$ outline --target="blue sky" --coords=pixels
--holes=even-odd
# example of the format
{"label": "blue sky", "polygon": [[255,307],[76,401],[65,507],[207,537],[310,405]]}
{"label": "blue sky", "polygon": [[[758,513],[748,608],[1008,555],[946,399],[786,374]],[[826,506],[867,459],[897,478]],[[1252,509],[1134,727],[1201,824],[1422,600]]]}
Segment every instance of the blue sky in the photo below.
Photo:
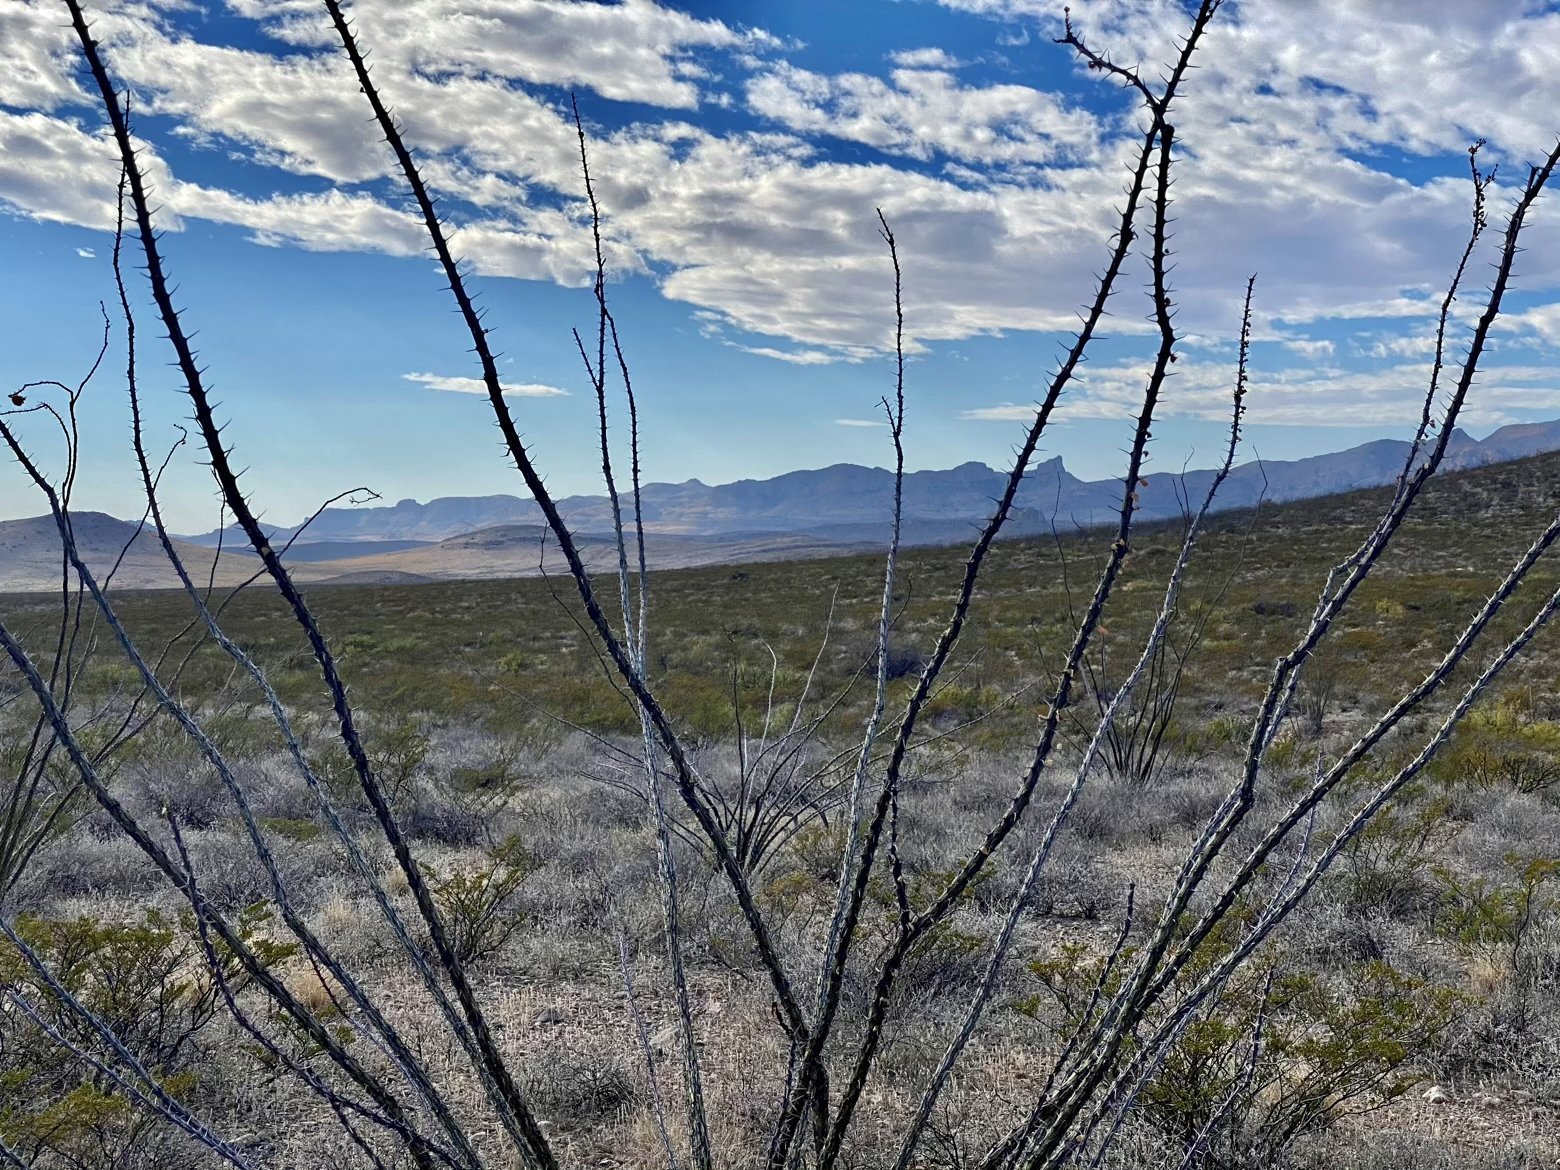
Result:
{"label": "blue sky", "polygon": [[[569,330],[592,326],[589,240],[567,101],[576,90],[593,140],[616,308],[643,405],[647,478],[720,482],[843,461],[883,464],[891,452],[874,403],[891,388],[891,275],[873,214],[881,205],[899,236],[911,349],[907,458],[914,469],[1005,460],[1103,253],[1136,116],[1128,98],[1055,46],[1062,6],[1049,0],[877,0],[655,4],[647,0],[360,0],[353,8],[383,87],[419,148],[486,303],[520,422],[558,493],[597,491],[593,403]],[[1207,463],[1221,442],[1243,279],[1260,274],[1250,444],[1264,458],[1291,458],[1403,432],[1416,415],[1436,300],[1467,230],[1466,145],[1487,137],[1485,160],[1516,176],[1560,134],[1560,6],[1520,0],[1228,0],[1178,112],[1177,296],[1186,337],[1155,440],[1155,467]],[[114,75],[134,92],[137,131],[162,202],[167,254],[254,499],[271,519],[290,523],[336,492],[364,484],[390,499],[522,491],[502,456],[485,399],[466,391],[477,370],[361,101],[312,0],[107,0],[90,5]],[[116,170],[56,0],[3,0],[0,24],[0,381],[76,380],[90,364],[113,291],[108,263]],[[1560,417],[1560,213],[1544,206],[1467,428]],[[1115,473],[1149,342],[1140,268],[1124,282],[1112,339],[1098,348],[1043,448],[1090,479]],[[117,321],[111,358],[83,400],[84,452],[76,506],[136,514]],[[1074,21],[1122,62],[1163,62],[1185,16],[1172,0],[1077,0]],[[155,435],[167,444],[187,410],[139,286],[146,392]],[[209,478],[191,452],[169,473],[168,500],[176,527],[202,531],[217,520]],[[42,510],[14,467],[0,468],[0,519]],[[1487,271],[1484,253],[1461,305],[1463,330]],[[32,416],[23,427],[40,455],[59,446]],[[1510,185],[1492,200],[1498,227]]]}

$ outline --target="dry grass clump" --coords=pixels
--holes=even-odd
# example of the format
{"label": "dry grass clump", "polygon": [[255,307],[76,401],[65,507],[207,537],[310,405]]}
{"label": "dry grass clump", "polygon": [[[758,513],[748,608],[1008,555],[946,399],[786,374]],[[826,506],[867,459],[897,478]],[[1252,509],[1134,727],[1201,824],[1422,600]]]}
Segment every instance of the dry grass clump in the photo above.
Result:
{"label": "dry grass clump", "polygon": [[[1473,1124],[1493,1109],[1477,1100],[1530,1098],[1502,1139],[1521,1153],[1482,1149],[1480,1166],[1529,1166],[1560,1151],[1537,1103],[1560,1091],[1560,918],[1542,898],[1513,965],[1496,924],[1459,937],[1448,890],[1474,891],[1497,909],[1520,883],[1509,857],[1542,854],[1555,809],[1543,795],[1517,794],[1480,802],[1446,799],[1456,788],[1438,780],[1388,823],[1369,858],[1339,867],[1324,894],[1292,921],[1279,975],[1329,986],[1338,973],[1384,967],[1455,1004],[1450,1024],[1423,1039],[1394,1075],[1417,1084],[1387,1108],[1326,1125],[1283,1155],[1297,1166],[1457,1165],[1458,1138],[1417,1095],[1432,1080],[1448,1087]],[[633,803],[589,778],[590,762],[574,745],[532,766],[537,777],[488,816],[488,836],[514,837],[526,868],[511,892],[513,924],[474,968],[499,1036],[558,1147],[598,1165],[645,1165],[662,1157],[654,1107],[676,1111],[682,1088],[645,824],[632,821]],[[925,1166],[964,1166],[1028,1095],[1067,1033],[1057,962],[1087,965],[1112,950],[1129,895],[1150,906],[1174,877],[1176,860],[1200,828],[1197,814],[1221,782],[1217,760],[1181,769],[1151,791],[1108,788],[1077,834],[1065,838],[1028,906],[993,1008],[930,1130]],[[689,902],[686,937],[718,1164],[744,1167],[761,1157],[772,1084],[787,1055],[731,902],[699,851],[678,845]],[[849,1156],[872,1165],[874,1135],[891,1135],[951,1035],[1018,874],[1004,856],[946,926],[912,956],[897,990],[896,1015]],[[425,994],[401,964],[384,964],[389,929],[328,836],[276,834],[280,858],[314,925],[355,968],[407,1035],[417,1037],[453,1100],[477,1103],[480,1091],[430,1016]],[[132,921],[161,888],[135,856],[82,821],[44,856],[38,872],[60,877],[20,887],[14,896],[30,914]],[[901,813],[915,847],[902,858],[911,890],[921,890],[969,846],[973,812],[999,791],[1000,757],[965,757],[962,774],[934,774],[907,788]],[[780,937],[797,971],[815,963],[830,879],[818,831],[799,836],[766,874],[765,904],[790,906]],[[203,1035],[198,1059],[207,1111],[253,1128],[257,1111],[315,1116],[286,1080],[269,1080],[263,1094],[222,1090],[258,1075],[231,1025],[219,1017]],[[217,897],[235,905],[265,902],[266,890],[228,820],[187,834]],[[1168,1133],[1151,1113],[1130,1119],[1110,1164],[1140,1170],[1179,1165]],[[280,964],[284,984],[313,1014],[353,1026],[337,984],[295,955]],[[479,875],[495,865],[494,848],[415,838],[419,862],[432,876]],[[1427,893],[1386,913],[1358,892],[1361,882],[1412,880]],[[1277,1079],[1252,1095],[1253,1120],[1272,1105],[1277,1084],[1304,1081],[1307,1057],[1274,1054]],[[384,857],[377,863],[395,902],[409,913],[405,882]],[[875,891],[871,919],[886,932],[894,916],[890,889]],[[871,989],[853,964],[848,974],[846,1002],[861,1001]],[[638,1011],[655,1057],[655,1092],[634,1018]],[[274,1164],[305,1166],[296,1134]],[[621,931],[635,995],[629,1000],[618,952]],[[1417,847],[1431,822],[1434,852]],[[1104,823],[1113,801],[1121,817]]]}

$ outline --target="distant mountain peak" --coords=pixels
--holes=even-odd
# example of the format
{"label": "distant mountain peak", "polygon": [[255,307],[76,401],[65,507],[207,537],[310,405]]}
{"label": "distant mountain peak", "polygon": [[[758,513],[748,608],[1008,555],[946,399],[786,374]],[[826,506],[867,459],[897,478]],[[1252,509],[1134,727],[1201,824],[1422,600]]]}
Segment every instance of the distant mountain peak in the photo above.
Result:
{"label": "distant mountain peak", "polygon": [[[694,478],[677,483],[653,483],[642,486],[642,519],[648,532],[685,536],[777,533],[824,534],[855,540],[874,539],[889,522],[894,494],[892,472],[879,467],[837,462],[825,467],[712,486]],[[302,538],[310,542],[439,541],[491,529],[544,523],[535,501],[507,494],[478,497],[442,497],[423,503],[404,498],[393,506],[332,508],[319,515]],[[1345,450],[1296,460],[1249,462],[1234,469],[1217,502],[1224,508],[1309,497],[1394,482],[1410,453],[1406,440],[1378,439]],[[904,521],[920,534],[962,531],[986,519],[1009,473],[973,459],[946,470],[922,470],[906,475],[903,488]],[[1088,482],[1071,475],[1059,453],[1029,466],[1015,502],[1015,526],[1088,525],[1119,514],[1122,487],[1119,477]],[[1457,470],[1560,449],[1560,422],[1503,426],[1481,442],[1455,428],[1447,443],[1447,468]],[[1182,501],[1207,489],[1212,470],[1149,473],[1139,504],[1139,517],[1149,520],[1181,515]],[[609,502],[602,496],[573,496],[558,501],[561,511],[577,533],[611,533],[613,522]],[[275,536],[285,540],[298,530],[281,528]],[[193,539],[210,546],[216,534]]]}
{"label": "distant mountain peak", "polygon": [[[649,563],[653,569],[825,556],[885,547],[893,497],[893,475],[885,469],[839,464],[770,478],[709,487],[697,480],[644,485],[643,504]],[[286,555],[301,583],[410,583],[422,580],[529,576],[544,556],[556,564],[557,548],[534,501],[498,494],[325,510]],[[1223,509],[1291,501],[1392,484],[1410,458],[1410,445],[1404,440],[1376,440],[1341,451],[1290,461],[1249,462],[1232,470],[1218,498]],[[907,546],[967,542],[988,516],[1008,474],[972,460],[952,469],[919,471],[905,476],[903,540]],[[1119,478],[1085,482],[1066,472],[1060,456],[1030,467],[1003,532],[1004,538],[1038,536],[1114,520],[1125,488]],[[115,564],[117,588],[161,588],[176,585],[154,533],[99,511],[72,516],[77,548],[102,573]],[[59,533],[51,515],[0,522],[0,589],[58,589],[60,577]],[[1452,473],[1560,451],[1560,422],[1506,425],[1480,441],[1455,430],[1448,440],[1444,470]],[[1560,461],[1554,458],[1477,475],[1477,488],[1446,488],[1475,512],[1523,494],[1530,481],[1546,501],[1558,491]],[[558,501],[592,570],[610,571],[617,564],[609,504],[601,497],[579,496]],[[1137,486],[1140,520],[1179,519],[1184,500],[1201,498],[1216,472],[1151,473]],[[231,585],[251,577],[259,564],[243,539],[229,534],[220,561],[212,564],[216,533],[180,548],[187,566]],[[272,539],[287,540],[299,530],[283,528]],[[1482,524],[1500,513],[1474,516]]]}

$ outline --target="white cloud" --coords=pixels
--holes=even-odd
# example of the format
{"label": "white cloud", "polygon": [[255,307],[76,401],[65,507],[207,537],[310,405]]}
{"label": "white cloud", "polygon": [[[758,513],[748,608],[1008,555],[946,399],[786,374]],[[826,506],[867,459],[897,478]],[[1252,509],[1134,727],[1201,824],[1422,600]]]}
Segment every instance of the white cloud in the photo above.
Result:
{"label": "white cloud", "polygon": [[1330,339],[1296,338],[1284,338],[1280,341],[1284,347],[1309,359],[1326,358],[1332,357],[1336,350],[1336,343]]}
{"label": "white cloud", "polygon": [[[1428,361],[1413,361],[1371,370],[1348,370],[1332,367],[1281,370],[1251,369],[1247,402],[1247,423],[1273,425],[1401,425],[1417,418],[1431,371]],[[1459,421],[1464,426],[1496,426],[1560,409],[1560,371],[1546,366],[1488,367]],[[1082,419],[1127,419],[1137,416],[1150,366],[1147,360],[1089,364],[1060,400],[1054,416],[1058,421]],[[1225,422],[1230,415],[1233,363],[1193,362],[1182,359],[1165,385],[1157,415]],[[1034,406],[1003,404],[965,410],[960,417],[982,421],[1026,421],[1033,418]]]}
{"label": "white cloud", "polygon": [[968,420],[1006,422],[1021,421],[1030,421],[1036,416],[1037,408],[1033,405],[1003,404],[995,406],[968,409],[961,412],[960,417]]}
{"label": "white cloud", "polygon": [[[1346,146],[1379,145],[1420,153],[1463,150],[1480,133],[1503,149],[1531,155],[1548,151],[1558,130],[1553,112],[1560,65],[1560,12],[1528,0],[1481,0],[1477,3],[1382,0],[1281,0],[1224,6],[1205,37],[1186,106],[1222,123],[1238,117],[1277,141],[1325,138]],[[1069,0],[1073,23],[1087,41],[1123,64],[1167,61],[1172,40],[1183,32],[1187,18],[1182,5],[1145,5],[1139,0]],[[1063,5],[1057,0],[939,0],[947,7],[1007,20],[1036,20],[1048,36],[1060,32]]]}
{"label": "white cloud", "polygon": [[[480,379],[472,377],[452,376],[418,372],[403,374],[402,379],[423,385],[432,390],[439,391],[483,395],[487,394],[486,384]],[[568,396],[569,391],[548,385],[532,384],[505,385],[502,392],[507,396],[536,397]]]}
{"label": "white cloud", "polygon": [[[609,99],[691,110],[699,104],[699,90],[690,79],[701,75],[691,55],[704,49],[764,49],[776,42],[761,31],[738,31],[717,20],[702,20],[645,0],[604,3],[572,0],[357,0],[352,11],[361,35],[374,51],[377,64],[421,74],[505,79],[592,90]],[[229,0],[229,6],[248,17],[266,20],[274,33],[301,46],[334,48],[337,39],[316,5],[285,0]]]}
{"label": "white cloud", "polygon": [[[750,354],[802,366],[830,364],[841,360],[847,356],[840,351],[808,349],[802,350],[782,350],[774,347],[741,345],[727,342],[735,348]],[[865,351],[853,360],[858,360],[872,351]]]}
{"label": "white cloud", "polygon": [[888,426],[885,421],[878,420],[847,418],[838,418],[833,420],[835,425],[854,428],[880,428]]}
{"label": "white cloud", "polygon": [[[594,272],[572,125],[552,87],[579,83],[599,97],[655,107],[591,141],[612,275],[642,274],[709,321],[762,336],[740,339],[752,353],[803,365],[863,358],[892,345],[892,278],[872,210],[882,206],[899,237],[911,347],[1014,330],[1067,330],[1104,254],[1131,118],[1092,115],[1043,87],[963,84],[931,49],[911,50],[883,75],[813,73],[790,64],[775,38],[636,0],[613,4],[551,0],[360,0],[353,9],[383,85],[446,208],[458,247],[479,273],[580,285]],[[1454,154],[1405,179],[1379,157],[1391,151],[1458,151],[1473,132],[1492,137],[1491,156],[1546,148],[1560,104],[1560,21],[1515,0],[1436,6],[1404,0],[1254,0],[1222,11],[1177,112],[1185,155],[1178,175],[1176,296],[1182,328],[1215,346],[1234,335],[1245,276],[1258,269],[1257,332],[1328,356],[1318,324],[1357,334],[1395,316],[1419,334],[1462,243],[1469,194]],[[425,242],[313,0],[228,0],[234,13],[260,20],[282,40],[277,54],[200,42],[201,23],[175,24],[167,6],[118,2],[98,22],[112,67],[159,129],[169,119],[188,142],[243,160],[230,190],[180,179],[146,146],[167,230],[194,218],[241,227],[265,244],[422,256]],[[41,219],[110,227],[117,165],[76,80],[77,65],[52,0],[6,0],[0,11],[0,203]],[[1078,24],[1124,60],[1163,61],[1183,7],[1126,0],[1077,0]],[[956,0],[1023,30],[1053,35],[1060,6],[1050,0]],[[735,89],[780,132],[723,120],[719,131],[684,119]],[[1139,266],[1125,273],[1110,330],[1116,335],[1149,330]],[[1533,254],[1560,255],[1555,209],[1539,207]],[[1560,267],[1533,263],[1521,271],[1528,292],[1560,287]],[[1556,338],[1560,320],[1533,311],[1524,336]],[[872,161],[845,161],[841,141],[874,147]]]}
{"label": "white cloud", "polygon": [[821,75],[782,62],[748,82],[746,93],[750,109],[795,131],[824,134],[922,160],[942,156],[973,164],[1037,163],[1093,155],[1102,129],[1089,112],[1067,107],[1056,95],[1022,85],[964,86],[945,68],[929,68],[933,61],[918,61],[913,69],[903,59],[887,80],[862,73]]}
{"label": "white cloud", "polygon": [[255,241],[269,246],[290,245],[313,251],[362,251],[406,256],[419,255],[427,245],[419,222],[407,212],[393,209],[368,195],[331,190],[319,194],[279,195],[255,200],[228,191],[177,183],[166,192],[166,205],[181,215],[251,228]]}
{"label": "white cloud", "polygon": [[15,114],[0,110],[0,202],[44,220],[112,230],[119,168],[112,144],[100,135],[90,134],[74,121],[37,112]]}
{"label": "white cloud", "polygon": [[1377,359],[1398,358],[1423,358],[1433,353],[1435,345],[1434,335],[1418,332],[1406,335],[1376,338],[1363,350],[1369,356]]}
{"label": "white cloud", "polygon": [[79,257],[85,259],[96,259],[96,254],[92,248],[79,247],[74,250]]}
{"label": "white cloud", "polygon": [[49,112],[61,106],[81,101],[84,95],[73,74],[72,63],[75,41],[68,21],[62,18],[60,9],[54,5],[10,2],[0,6],[0,55],[5,67],[0,70],[0,106]]}
{"label": "white cloud", "polygon": [[1520,312],[1509,314],[1498,321],[1498,327],[1505,331],[1518,332],[1529,331],[1545,344],[1560,347],[1560,303],[1549,303],[1535,306]]}
{"label": "white cloud", "polygon": [[961,67],[963,63],[939,47],[926,47],[921,49],[895,51],[890,56],[890,60],[902,68],[951,70]]}

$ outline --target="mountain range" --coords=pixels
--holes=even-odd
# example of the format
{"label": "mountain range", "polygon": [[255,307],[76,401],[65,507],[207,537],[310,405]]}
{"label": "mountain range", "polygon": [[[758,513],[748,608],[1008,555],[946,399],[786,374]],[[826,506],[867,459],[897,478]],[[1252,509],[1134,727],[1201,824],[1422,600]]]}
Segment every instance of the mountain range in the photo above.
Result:
{"label": "mountain range", "polygon": [[[698,481],[645,485],[642,494],[649,564],[654,569],[824,556],[882,547],[891,513],[894,476],[884,469],[844,464],[711,487]],[[304,583],[390,583],[519,576],[565,571],[534,501],[503,495],[402,501],[392,506],[325,509],[309,526],[267,528],[274,547],[293,540],[285,558]],[[1291,461],[1250,462],[1233,469],[1216,502],[1224,509],[1301,499],[1390,483],[1400,474],[1410,449],[1405,441],[1377,440],[1342,451]],[[905,544],[928,545],[969,540],[1005,486],[1006,474],[974,461],[948,470],[910,472],[903,483]],[[1022,484],[1006,535],[1034,535],[1110,521],[1120,508],[1119,480],[1084,481],[1068,473],[1059,456],[1035,465]],[[152,535],[100,512],[73,515],[75,538],[87,563],[100,573],[118,562],[114,580],[120,588],[170,587],[177,583]],[[0,592],[58,588],[61,548],[52,519],[41,517],[0,523]],[[1446,470],[1461,470],[1560,450],[1559,421],[1505,426],[1481,441],[1455,430],[1448,446]],[[239,533],[231,530],[177,538],[177,547],[195,578],[231,585],[251,576],[260,566]],[[606,497],[576,496],[558,501],[591,570],[606,572],[616,565],[610,505]],[[1214,474],[1212,470],[1149,474],[1139,490],[1139,516],[1148,521],[1178,517],[1186,500],[1201,501]]]}
{"label": "mountain range", "polygon": [[[840,464],[817,470],[794,471],[769,479],[708,486],[698,480],[646,484],[641,492],[645,531],[665,536],[703,537],[798,532],[833,543],[881,542],[892,511],[893,475],[882,468]],[[535,501],[507,495],[404,500],[391,506],[326,509],[301,535],[298,527],[278,527],[272,534],[273,543],[297,537],[306,543],[295,559],[329,559],[362,554],[350,546],[367,542],[437,542],[499,526],[540,525],[545,521]],[[1221,490],[1216,506],[1227,509],[1316,496],[1392,482],[1402,469],[1409,450],[1406,441],[1378,440],[1337,452],[1289,461],[1248,462],[1235,468]],[[908,543],[928,544],[961,539],[988,517],[1007,475],[976,461],[947,470],[915,471],[904,476],[903,509]],[[1068,473],[1060,456],[1033,465],[1020,490],[1010,532],[1028,534],[1108,521],[1120,511],[1120,480],[1085,481]],[[1560,422],[1504,426],[1481,441],[1455,430],[1447,448],[1446,470],[1458,470],[1560,449]],[[1140,517],[1150,520],[1179,516],[1187,499],[1200,501],[1215,473],[1210,470],[1150,473],[1139,493]],[[577,496],[561,499],[558,506],[575,532],[609,534],[612,530],[611,502],[604,496]],[[218,532],[185,538],[196,544],[215,546]]]}

